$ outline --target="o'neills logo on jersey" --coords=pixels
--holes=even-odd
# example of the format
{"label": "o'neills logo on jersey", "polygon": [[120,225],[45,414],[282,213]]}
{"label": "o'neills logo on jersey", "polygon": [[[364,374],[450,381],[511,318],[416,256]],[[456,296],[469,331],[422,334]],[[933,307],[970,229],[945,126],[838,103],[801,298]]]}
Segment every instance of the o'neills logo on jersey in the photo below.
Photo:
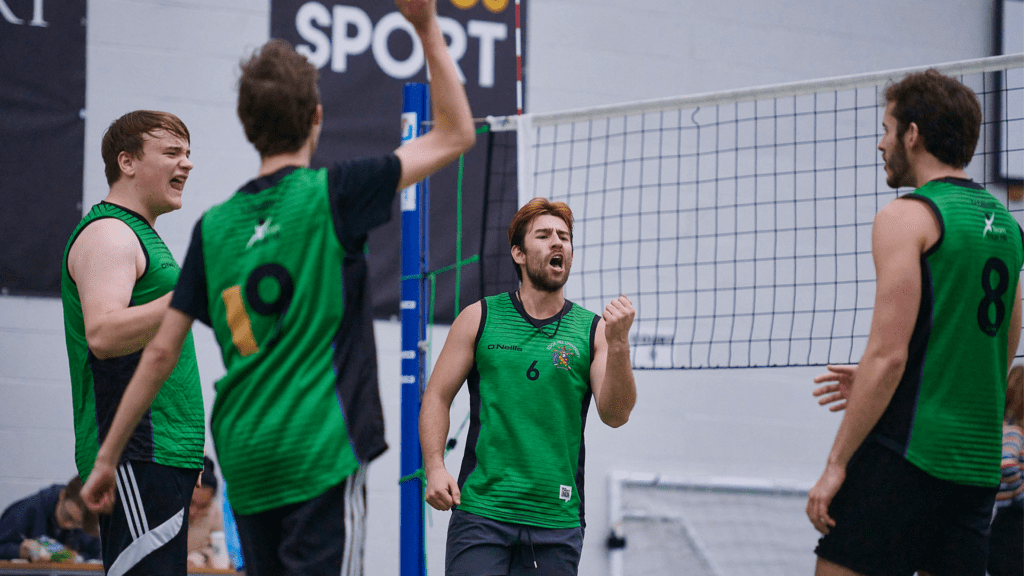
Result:
{"label": "o'neills logo on jersey", "polygon": [[552,354],[552,363],[554,367],[568,371],[572,369],[573,359],[580,356],[578,349],[572,343],[563,341],[557,341],[546,347]]}
{"label": "o'neills logo on jersey", "polygon": [[494,344],[490,344],[486,346],[488,350],[504,350],[521,352],[522,348],[514,345]]}

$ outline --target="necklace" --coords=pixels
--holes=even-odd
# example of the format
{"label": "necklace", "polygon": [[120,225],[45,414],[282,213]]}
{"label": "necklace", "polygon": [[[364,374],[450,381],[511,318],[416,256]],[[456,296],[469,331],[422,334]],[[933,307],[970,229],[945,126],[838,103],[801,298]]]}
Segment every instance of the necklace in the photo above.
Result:
{"label": "necklace", "polygon": [[545,331],[543,327],[537,325],[532,317],[526,311],[518,289],[515,293],[517,299],[523,307],[523,311],[531,321],[531,322],[538,331],[550,339],[555,337],[559,330],[561,322],[566,312],[566,307],[564,301],[562,308],[559,313],[554,332],[550,334]]}

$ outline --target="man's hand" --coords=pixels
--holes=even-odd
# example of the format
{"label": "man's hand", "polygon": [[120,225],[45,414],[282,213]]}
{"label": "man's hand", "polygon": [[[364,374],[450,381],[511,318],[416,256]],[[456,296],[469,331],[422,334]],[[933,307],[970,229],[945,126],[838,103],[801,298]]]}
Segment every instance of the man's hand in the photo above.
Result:
{"label": "man's hand", "polygon": [[44,548],[40,542],[34,539],[24,539],[19,548],[19,554],[20,558],[34,562],[42,562],[49,561],[51,557],[50,553]]}
{"label": "man's hand", "polygon": [[605,338],[610,343],[615,342],[628,343],[628,333],[635,316],[635,311],[628,297],[624,295],[620,295],[617,299],[611,301],[604,310],[603,317],[605,324]]}
{"label": "man's hand", "polygon": [[425,501],[434,508],[440,511],[446,511],[461,503],[461,492],[455,479],[443,467],[439,467],[427,474],[427,485],[425,495]]}
{"label": "man's hand", "polygon": [[187,554],[186,562],[188,567],[201,568],[209,567],[207,556],[202,550],[195,550]]}
{"label": "man's hand", "polygon": [[857,365],[828,365],[829,372],[815,377],[813,381],[817,384],[828,383],[816,389],[811,393],[816,397],[820,397],[818,403],[823,406],[830,404],[829,410],[833,412],[841,411],[846,408],[856,373]]}
{"label": "man's hand", "polygon": [[114,502],[115,474],[115,469],[107,464],[97,461],[81,491],[81,496],[90,510],[96,513],[109,515],[112,511]]}
{"label": "man's hand", "polygon": [[846,472],[845,467],[829,463],[821,477],[810,491],[806,511],[808,517],[816,529],[823,534],[827,535],[832,527],[836,525],[835,521],[828,514],[829,505],[845,480]]}
{"label": "man's hand", "polygon": [[436,0],[395,0],[395,3],[400,12],[413,26],[417,31],[421,31],[437,16],[436,9]]}

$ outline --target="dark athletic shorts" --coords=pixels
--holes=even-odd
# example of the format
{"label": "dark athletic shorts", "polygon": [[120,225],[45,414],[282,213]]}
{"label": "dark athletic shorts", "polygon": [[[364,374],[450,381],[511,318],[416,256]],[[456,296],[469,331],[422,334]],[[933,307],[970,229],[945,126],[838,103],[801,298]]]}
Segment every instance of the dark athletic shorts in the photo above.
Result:
{"label": "dark athletic shorts", "polygon": [[139,575],[168,576],[184,576],[186,572],[188,513],[193,491],[201,470],[171,467],[144,461],[127,461],[116,468],[116,499],[111,515],[100,515],[101,542],[105,573],[109,576]]}
{"label": "dark athletic shorts", "polygon": [[364,466],[339,484],[313,499],[249,515],[234,513],[247,576],[359,576],[363,574],[363,557],[365,542],[366,487]]}
{"label": "dark athletic shorts", "polygon": [[998,509],[992,523],[989,551],[988,571],[991,576],[1024,576],[1024,509],[1019,502],[1009,506]]}
{"label": "dark athletic shorts", "polygon": [[868,576],[912,575],[917,570],[927,571],[933,576],[984,576],[987,556],[989,525],[997,487],[986,488],[962,485],[936,478],[919,469],[895,452],[872,440],[866,440],[849,462],[845,481],[829,507],[829,513],[836,523],[829,534],[820,538],[815,552],[821,558]]}
{"label": "dark athletic shorts", "polygon": [[510,575],[553,576],[576,576],[582,548],[584,531],[582,527],[563,529],[552,529],[498,521],[455,509],[452,513],[448,529],[446,552],[446,576],[500,576]]}

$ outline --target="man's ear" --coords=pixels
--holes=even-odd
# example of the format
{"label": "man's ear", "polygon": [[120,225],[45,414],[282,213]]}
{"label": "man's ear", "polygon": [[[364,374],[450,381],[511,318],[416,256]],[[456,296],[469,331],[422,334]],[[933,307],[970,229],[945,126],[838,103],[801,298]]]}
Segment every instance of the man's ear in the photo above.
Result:
{"label": "man's ear", "polygon": [[519,246],[511,246],[511,255],[515,263],[521,265],[525,264],[526,260],[525,253],[521,250]]}
{"label": "man's ear", "polygon": [[924,145],[920,134],[918,125],[914,122],[910,122],[903,135],[904,143],[906,149],[909,150],[918,145]]}
{"label": "man's ear", "polygon": [[125,176],[134,177],[134,159],[127,151],[121,151],[118,155],[117,160],[121,171]]}

